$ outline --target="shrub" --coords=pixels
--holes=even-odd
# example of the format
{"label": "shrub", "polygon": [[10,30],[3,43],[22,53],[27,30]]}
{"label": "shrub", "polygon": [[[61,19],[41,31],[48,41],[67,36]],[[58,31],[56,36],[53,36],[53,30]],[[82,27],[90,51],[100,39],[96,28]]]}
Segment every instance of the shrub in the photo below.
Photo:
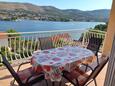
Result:
{"label": "shrub", "polygon": [[95,26],[94,29],[95,30],[107,31],[107,23],[105,24],[100,24]]}

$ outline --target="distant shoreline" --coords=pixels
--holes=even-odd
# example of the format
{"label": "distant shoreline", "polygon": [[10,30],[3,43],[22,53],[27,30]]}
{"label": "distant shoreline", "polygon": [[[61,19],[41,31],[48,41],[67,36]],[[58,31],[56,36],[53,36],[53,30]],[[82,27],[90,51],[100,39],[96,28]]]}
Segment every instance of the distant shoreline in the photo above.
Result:
{"label": "distant shoreline", "polygon": [[[34,20],[30,19],[31,20],[27,19],[19,19],[15,20],[0,20],[0,21],[4,21],[9,22],[7,21],[12,22],[25,21],[35,21],[48,22],[98,22],[100,21],[55,21],[43,20],[36,20],[32,19]],[[100,22],[102,23],[107,23],[105,22]]]}
{"label": "distant shoreline", "polygon": [[46,21],[51,22],[49,21],[56,22],[101,22],[99,21],[75,21],[71,20],[65,21],[59,21],[55,20],[57,21],[51,20],[43,20],[31,19],[17,19],[13,20],[9,19],[0,19],[0,21],[22,21],[27,20],[31,20],[35,21],[33,20],[40,21]]}

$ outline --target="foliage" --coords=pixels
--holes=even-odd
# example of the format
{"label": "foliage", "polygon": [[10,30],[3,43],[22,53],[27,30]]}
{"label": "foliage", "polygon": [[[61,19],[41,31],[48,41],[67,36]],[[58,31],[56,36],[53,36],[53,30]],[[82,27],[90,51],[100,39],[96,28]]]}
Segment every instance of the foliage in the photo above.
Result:
{"label": "foliage", "polygon": [[16,33],[17,31],[13,29],[9,29],[5,32],[10,33]]}
{"label": "foliage", "polygon": [[[10,61],[10,57],[12,53],[10,52],[8,47],[2,46],[0,51],[1,51],[4,56],[7,54],[8,61],[9,59]],[[1,64],[1,60],[0,58],[0,62]]]}
{"label": "foliage", "polygon": [[95,26],[94,29],[95,30],[107,31],[107,23],[105,24],[100,24]]}
{"label": "foliage", "polygon": [[4,21],[16,21],[18,19],[15,17],[10,17],[12,18],[7,18],[1,19]]}
{"label": "foliage", "polygon": [[12,37],[20,36],[20,34],[17,34],[19,33],[15,30],[13,29],[9,29],[5,32],[10,33],[17,33],[15,34],[10,34],[7,36]]}

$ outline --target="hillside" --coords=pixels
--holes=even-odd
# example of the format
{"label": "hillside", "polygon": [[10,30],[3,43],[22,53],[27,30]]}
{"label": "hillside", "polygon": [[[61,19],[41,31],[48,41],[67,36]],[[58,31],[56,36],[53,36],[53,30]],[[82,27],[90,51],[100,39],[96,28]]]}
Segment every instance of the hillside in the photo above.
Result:
{"label": "hillside", "polygon": [[14,3],[8,2],[0,2],[0,20],[8,20],[23,19],[27,19],[42,20],[58,21],[96,21],[101,22],[99,21],[106,22],[107,22],[109,17],[110,10],[106,9],[97,10],[89,11],[83,11],[76,9],[69,9],[63,10],[56,8],[52,6],[39,6],[28,3],[20,3],[12,2]]}

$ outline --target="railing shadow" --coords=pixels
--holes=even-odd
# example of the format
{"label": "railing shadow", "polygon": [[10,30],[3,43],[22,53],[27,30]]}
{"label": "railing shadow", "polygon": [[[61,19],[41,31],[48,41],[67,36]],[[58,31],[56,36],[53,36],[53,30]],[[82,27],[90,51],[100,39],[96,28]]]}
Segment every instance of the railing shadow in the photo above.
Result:
{"label": "railing shadow", "polygon": [[5,75],[7,76],[0,77],[0,80],[11,78],[12,78],[12,75]]}

